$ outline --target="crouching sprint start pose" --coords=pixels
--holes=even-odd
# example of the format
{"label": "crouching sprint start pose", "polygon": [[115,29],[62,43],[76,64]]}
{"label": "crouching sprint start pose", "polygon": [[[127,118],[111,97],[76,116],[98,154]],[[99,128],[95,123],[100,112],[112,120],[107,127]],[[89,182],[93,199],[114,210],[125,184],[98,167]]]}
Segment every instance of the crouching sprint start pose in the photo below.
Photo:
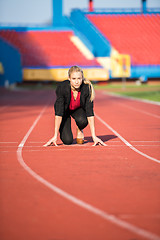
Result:
{"label": "crouching sprint start pose", "polygon": [[89,124],[94,145],[100,144],[106,146],[106,144],[99,138],[95,134],[94,113],[93,108],[94,90],[91,82],[85,79],[83,72],[81,68],[77,66],[74,66],[69,69],[68,74],[68,79],[60,83],[57,88],[56,91],[57,98],[54,106],[55,110],[55,131],[54,135],[44,146],[54,145],[57,146],[57,140],[58,132],[60,132],[60,138],[64,144],[68,145],[73,143],[73,136],[71,128],[71,116],[75,120],[77,127],[77,137],[76,139],[78,144],[84,143],[84,138],[83,129]]}

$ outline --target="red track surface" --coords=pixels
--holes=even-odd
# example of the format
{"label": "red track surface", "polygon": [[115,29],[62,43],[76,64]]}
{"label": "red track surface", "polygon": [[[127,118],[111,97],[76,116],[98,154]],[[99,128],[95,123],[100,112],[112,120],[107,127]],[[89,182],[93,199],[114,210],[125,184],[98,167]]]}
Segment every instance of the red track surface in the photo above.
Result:
{"label": "red track surface", "polygon": [[[5,240],[87,240],[121,240],[160,239],[160,160],[160,130],[159,126],[160,114],[160,106],[120,98],[107,95],[97,91],[95,104],[96,120],[96,133],[107,143],[107,147],[98,146],[93,147],[91,141],[89,127],[85,128],[85,144],[81,146],[74,144],[70,146],[65,146],[58,140],[60,146],[44,148],[43,144],[52,136],[54,127],[53,106],[55,96],[53,91],[34,91],[12,92],[0,90],[0,124],[1,128],[0,141],[0,190],[1,194],[0,211],[1,220],[0,231],[0,239]],[[73,131],[75,136],[75,126],[73,122]]]}

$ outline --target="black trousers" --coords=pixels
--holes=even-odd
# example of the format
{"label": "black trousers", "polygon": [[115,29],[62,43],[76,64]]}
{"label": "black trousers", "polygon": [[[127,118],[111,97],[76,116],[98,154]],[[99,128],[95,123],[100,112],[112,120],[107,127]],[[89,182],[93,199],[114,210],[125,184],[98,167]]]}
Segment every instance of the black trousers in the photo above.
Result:
{"label": "black trousers", "polygon": [[73,140],[73,136],[71,128],[71,117],[75,120],[76,124],[80,130],[84,129],[88,124],[88,122],[86,114],[84,110],[81,107],[77,109],[72,111],[68,111],[62,119],[62,121],[60,127],[60,138],[64,144],[68,145],[72,144]]}

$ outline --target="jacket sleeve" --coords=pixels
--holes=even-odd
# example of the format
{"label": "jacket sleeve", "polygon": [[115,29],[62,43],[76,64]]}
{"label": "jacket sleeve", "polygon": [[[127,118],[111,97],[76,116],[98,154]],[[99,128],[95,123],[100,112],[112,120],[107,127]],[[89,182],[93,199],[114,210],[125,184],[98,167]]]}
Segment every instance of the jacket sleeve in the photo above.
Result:
{"label": "jacket sleeve", "polygon": [[89,85],[88,87],[88,91],[86,92],[88,92],[86,97],[85,108],[87,117],[94,116],[94,113],[93,106],[94,105],[92,100],[92,103],[90,99],[91,96],[89,90]]}
{"label": "jacket sleeve", "polygon": [[64,97],[62,89],[62,85],[60,83],[57,87],[56,92],[56,97],[57,95],[56,101],[54,105],[55,113],[55,115],[59,116],[63,116],[64,114]]}

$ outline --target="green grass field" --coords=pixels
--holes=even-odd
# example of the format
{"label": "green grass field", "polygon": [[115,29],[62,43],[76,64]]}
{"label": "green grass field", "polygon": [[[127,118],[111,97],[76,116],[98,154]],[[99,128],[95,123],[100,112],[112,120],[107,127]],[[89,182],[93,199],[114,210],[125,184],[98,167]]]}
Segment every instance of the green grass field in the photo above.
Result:
{"label": "green grass field", "polygon": [[108,92],[113,93],[119,94],[125,96],[134,97],[136,98],[149,100],[153,101],[160,102],[160,84],[158,83],[150,83],[139,85],[128,83],[127,83],[124,85],[121,83],[114,84],[110,83],[108,84],[102,84],[104,85],[98,84],[94,84],[94,88],[97,89],[102,89]]}

